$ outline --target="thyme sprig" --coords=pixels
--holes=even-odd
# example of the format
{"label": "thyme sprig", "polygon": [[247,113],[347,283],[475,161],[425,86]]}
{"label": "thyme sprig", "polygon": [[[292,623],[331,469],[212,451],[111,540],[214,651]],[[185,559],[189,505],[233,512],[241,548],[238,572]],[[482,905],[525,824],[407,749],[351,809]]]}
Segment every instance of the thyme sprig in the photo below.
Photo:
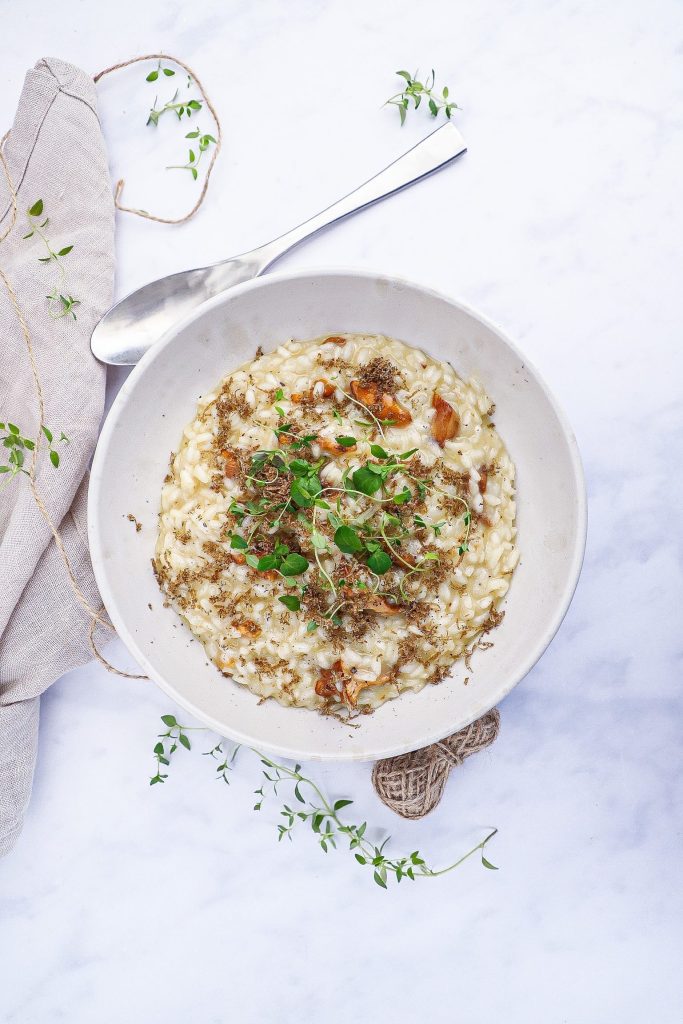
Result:
{"label": "thyme sprig", "polygon": [[162,773],[162,767],[168,767],[172,756],[177,750],[179,745],[188,750],[191,750],[191,742],[187,734],[190,731],[204,731],[202,727],[193,727],[183,726],[178,723],[174,715],[168,714],[161,716],[161,720],[168,730],[159,734],[159,738],[153,749],[156,765],[156,773],[150,780],[150,785],[164,783],[169,773]]}
{"label": "thyme sprig", "polygon": [[232,770],[237,753],[239,749],[239,745],[235,745],[230,753],[226,754],[223,750],[222,742],[218,742],[211,750],[204,752],[203,756],[207,756],[212,758],[218,762],[215,769],[216,772],[215,781],[223,781],[226,785],[230,784],[229,774]]}
{"label": "thyme sprig", "polygon": [[[296,827],[308,825],[322,851],[326,853],[343,843],[359,865],[371,871],[376,884],[386,890],[391,882],[400,883],[405,877],[413,881],[422,877],[436,877],[449,873],[479,852],[482,866],[490,870],[499,870],[483,853],[487,845],[498,831],[494,828],[476,845],[449,865],[439,869],[430,867],[418,849],[403,857],[391,857],[385,852],[390,840],[388,836],[378,845],[369,839],[367,822],[349,823],[340,814],[354,803],[349,799],[329,800],[315,781],[304,774],[300,763],[293,767],[276,761],[255,749],[247,747],[261,761],[263,781],[255,791],[257,799],[253,810],[260,811],[267,796],[280,797],[279,788],[289,786],[296,804],[282,803],[279,817],[285,819],[277,825],[278,842],[286,838],[291,841]],[[157,770],[149,785],[164,783],[169,775],[160,769],[169,766],[171,757],[180,745],[190,751],[191,745],[188,731],[206,731],[199,727],[195,729],[179,724],[174,715],[162,715],[162,721],[167,728],[153,749]],[[217,762],[215,778],[229,784],[229,774],[233,769],[239,744],[226,754],[222,740],[204,754]]]}
{"label": "thyme sprig", "polygon": [[195,98],[188,100],[178,100],[179,90],[176,90],[173,96],[162,107],[158,108],[157,103],[158,97],[155,98],[153,107],[149,111],[148,118],[146,124],[149,125],[158,126],[159,121],[164,114],[168,112],[174,112],[180,121],[184,117],[191,118],[193,113],[197,113],[202,109],[203,105],[201,101]]}
{"label": "thyme sprig", "polygon": [[196,152],[191,147],[188,151],[188,160],[186,164],[182,165],[170,165],[165,169],[184,169],[190,171],[195,181],[198,175],[197,168],[202,156],[211,145],[216,143],[216,140],[212,134],[202,133],[198,127],[197,129],[185,135],[185,139],[197,140],[196,144],[198,148]]}
{"label": "thyme sprig", "polygon": [[[154,99],[154,104],[149,111],[146,124],[157,127],[164,114],[173,112],[180,122],[185,116],[189,119],[203,109],[203,102],[196,97],[188,98],[180,98],[180,90],[176,89],[172,97],[159,108],[158,104],[158,96]],[[166,169],[183,169],[189,171],[196,182],[198,175],[198,166],[203,155],[211,146],[216,144],[216,137],[197,128],[184,135],[186,139],[192,140],[191,148],[188,149],[188,159],[185,164],[175,165],[168,165]],[[170,77],[175,75],[175,71],[162,65],[160,60],[156,68],[149,72],[145,80],[150,83],[157,81],[160,75]],[[187,86],[188,91],[192,84],[192,79],[188,73]]]}
{"label": "thyme sprig", "polygon": [[[21,473],[28,475],[29,471],[25,467],[25,451],[33,452],[39,442],[24,435],[16,424],[9,422],[0,422],[0,444],[6,451],[7,463],[0,463],[0,473],[5,476],[0,486],[4,487],[15,477]],[[56,443],[64,442],[68,443],[68,437],[62,432],[55,444],[52,431],[43,424],[41,431],[47,440],[48,446],[48,453],[51,464],[57,469],[60,464],[60,456],[55,446]]]}
{"label": "thyme sprig", "polygon": [[69,294],[64,286],[66,281],[66,274],[63,263],[63,258],[69,254],[74,248],[73,244],[66,245],[57,250],[53,246],[46,234],[45,229],[49,223],[49,216],[42,217],[45,212],[43,199],[39,199],[26,210],[29,231],[22,238],[26,240],[36,235],[42,240],[47,255],[38,257],[38,261],[44,264],[55,264],[59,272],[59,283],[54,286],[52,292],[46,296],[51,317],[56,320],[70,315],[76,320],[75,307],[81,305],[80,301]]}
{"label": "thyme sprig", "polygon": [[404,124],[412,100],[414,110],[419,107],[423,99],[427,99],[427,105],[432,116],[436,118],[441,110],[449,120],[452,116],[453,111],[461,109],[453,100],[449,99],[450,92],[448,87],[444,86],[439,94],[434,90],[435,80],[435,73],[433,68],[423,84],[418,79],[419,70],[412,75],[403,69],[395,73],[404,79],[406,84],[401,91],[388,99],[385,104],[396,106],[399,113],[401,126]]}
{"label": "thyme sprig", "polygon": [[162,74],[167,77],[172,77],[175,75],[175,71],[171,68],[163,67],[159,59],[156,69],[152,70],[146,77],[146,82],[153,82],[157,80],[160,74]]}

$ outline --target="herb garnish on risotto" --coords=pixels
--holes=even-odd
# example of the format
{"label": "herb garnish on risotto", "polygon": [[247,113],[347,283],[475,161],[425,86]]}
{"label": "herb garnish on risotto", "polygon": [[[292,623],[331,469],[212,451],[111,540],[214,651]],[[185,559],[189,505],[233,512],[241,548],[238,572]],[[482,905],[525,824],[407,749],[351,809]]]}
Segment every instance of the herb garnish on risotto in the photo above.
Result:
{"label": "herb garnish on risotto", "polygon": [[513,465],[490,419],[492,404],[475,378],[464,382],[450,366],[388,337],[355,334],[290,342],[227,375],[212,394],[204,397],[186,430],[164,483],[154,566],[161,588],[221,671],[263,698],[335,714],[368,713],[393,696],[440,681],[503,616],[499,608],[517,561]]}

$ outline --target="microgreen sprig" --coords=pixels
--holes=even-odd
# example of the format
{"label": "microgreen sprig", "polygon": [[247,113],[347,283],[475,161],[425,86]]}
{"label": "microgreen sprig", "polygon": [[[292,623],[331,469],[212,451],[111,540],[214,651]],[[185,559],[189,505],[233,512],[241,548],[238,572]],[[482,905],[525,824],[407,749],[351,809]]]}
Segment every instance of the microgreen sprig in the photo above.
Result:
{"label": "microgreen sprig", "polygon": [[[424,500],[430,488],[462,503],[464,510],[465,536],[457,551],[461,555],[467,550],[471,517],[467,501],[443,490],[432,480],[411,472],[410,461],[418,449],[392,454],[377,443],[370,444],[370,457],[353,463],[342,472],[341,486],[322,486],[320,472],[329,461],[328,457],[314,458],[310,450],[317,435],[300,435],[278,402],[286,401],[281,387],[273,393],[273,405],[280,421],[274,431],[279,447],[254,453],[244,482],[259,495],[246,501],[232,501],[229,511],[241,528],[248,521],[246,533],[230,533],[230,546],[245,553],[245,563],[258,572],[278,572],[288,584],[305,592],[310,584],[291,579],[306,572],[314,559],[323,589],[331,592],[332,604],[321,617],[340,625],[339,612],[350,602],[347,594],[338,595],[343,581],[336,582],[322,560],[335,549],[354,558],[374,580],[366,589],[399,603],[411,601],[405,585],[417,575],[427,572],[441,557],[433,550],[414,557],[402,546],[419,530],[432,530],[438,538],[446,521],[428,524],[421,515],[414,515],[413,528],[400,517],[399,509],[416,499]],[[312,554],[307,557],[274,539],[287,513],[308,531]],[[381,578],[392,569],[402,570],[393,593],[380,590]],[[374,505],[348,515],[341,504],[343,496]],[[296,594],[284,594],[277,599],[291,612],[301,611],[302,602]],[[342,433],[334,439],[342,450],[356,448],[357,438]],[[308,622],[308,632],[318,627],[320,620]],[[336,494],[336,506],[333,510],[327,500]],[[398,488],[390,487],[393,479],[400,480]]]}
{"label": "microgreen sprig", "polygon": [[[393,880],[399,884],[405,877],[413,881],[419,878],[441,876],[455,869],[479,852],[482,866],[490,870],[499,870],[485,855],[484,851],[498,831],[494,828],[475,846],[452,863],[441,869],[430,868],[418,849],[403,857],[391,857],[385,852],[390,841],[388,836],[378,845],[369,838],[368,822],[349,823],[340,814],[354,803],[346,798],[330,801],[314,780],[304,775],[300,763],[292,767],[276,761],[253,748],[246,748],[261,760],[263,781],[255,791],[256,799],[253,810],[260,811],[267,796],[280,796],[280,787],[289,786],[295,805],[283,802],[280,811],[281,822],[277,826],[278,842],[286,838],[290,841],[297,826],[308,825],[322,851],[326,854],[340,843],[348,844],[347,848],[359,865],[372,872],[375,883],[385,891]],[[161,720],[168,728],[154,747],[157,771],[150,781],[150,785],[165,781],[169,775],[160,770],[169,766],[171,756],[180,744],[190,751],[189,727],[180,725],[174,715],[164,715]],[[233,770],[239,746],[235,746],[228,756],[224,751],[222,740],[204,754],[217,762],[215,777],[229,784],[228,773]]]}
{"label": "microgreen sprig", "polygon": [[417,514],[414,517],[414,524],[418,529],[433,530],[436,537],[438,537],[446,523],[444,520],[437,523],[427,523],[421,515]]}
{"label": "microgreen sprig", "polygon": [[423,84],[417,78],[419,70],[412,75],[404,69],[395,73],[404,79],[406,84],[401,91],[388,99],[384,105],[393,105],[397,107],[399,113],[401,125],[403,125],[412,100],[415,110],[419,107],[423,99],[427,99],[427,105],[432,116],[437,117],[441,109],[449,120],[452,116],[453,111],[461,109],[454,101],[449,99],[449,90],[447,86],[443,87],[439,95],[434,89],[435,79],[435,73],[433,68]]}

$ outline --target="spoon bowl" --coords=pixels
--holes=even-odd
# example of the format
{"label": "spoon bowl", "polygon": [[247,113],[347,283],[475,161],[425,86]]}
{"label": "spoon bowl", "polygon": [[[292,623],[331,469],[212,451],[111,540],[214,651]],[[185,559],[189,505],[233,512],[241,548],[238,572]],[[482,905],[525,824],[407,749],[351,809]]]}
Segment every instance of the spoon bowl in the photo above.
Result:
{"label": "spoon bowl", "polygon": [[96,326],[91,337],[91,351],[102,362],[113,365],[133,365],[171,328],[204,302],[234,286],[259,276],[276,260],[300,242],[321,229],[402,189],[438,170],[466,151],[464,140],[453,124],[448,122],[359,188],[325,210],[277,239],[259,248],[208,267],[179,272],[149,283],[126,296],[105,313]]}

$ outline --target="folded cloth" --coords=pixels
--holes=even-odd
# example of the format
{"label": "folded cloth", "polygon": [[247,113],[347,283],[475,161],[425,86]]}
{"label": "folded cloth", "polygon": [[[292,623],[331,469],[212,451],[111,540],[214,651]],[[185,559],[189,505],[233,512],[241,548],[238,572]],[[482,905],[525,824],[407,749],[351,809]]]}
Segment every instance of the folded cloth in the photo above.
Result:
{"label": "folded cloth", "polygon": [[[78,586],[91,608],[100,605],[87,547],[86,524],[87,468],[95,446],[104,402],[105,372],[90,353],[89,340],[94,325],[112,301],[114,270],[114,210],[105,148],[97,113],[94,83],[83,71],[59,60],[46,57],[27,73],[16,116],[3,151],[17,195],[18,220],[0,248],[0,266],[13,289],[30,333],[45,405],[44,422],[58,440],[62,431],[70,440],[55,445],[61,458],[57,469],[50,462],[44,436],[37,457],[35,484],[53,523],[57,526]],[[40,694],[61,674],[91,659],[88,634],[92,619],[76,599],[47,521],[37,506],[26,475],[0,475],[0,855],[12,847],[20,831],[32,784],[37,744]],[[0,422],[16,424],[25,438],[39,439],[38,395],[21,326],[4,284],[0,280]],[[40,220],[50,219],[44,230],[54,252],[73,245],[60,263],[38,261],[48,253],[39,234],[24,238],[28,231],[26,211],[40,200],[44,203]],[[12,215],[11,191],[0,168],[0,236],[8,229]],[[79,301],[72,315],[55,318],[60,306],[45,297],[54,290]]]}

